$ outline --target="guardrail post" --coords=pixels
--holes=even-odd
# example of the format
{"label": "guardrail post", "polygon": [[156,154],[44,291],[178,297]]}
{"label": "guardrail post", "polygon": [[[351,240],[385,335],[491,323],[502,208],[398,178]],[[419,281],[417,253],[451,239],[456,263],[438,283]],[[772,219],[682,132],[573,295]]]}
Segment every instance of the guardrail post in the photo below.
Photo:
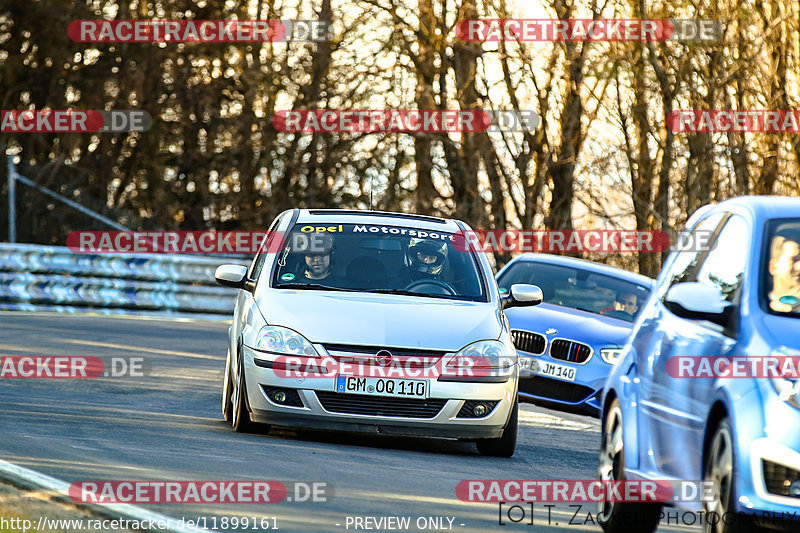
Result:
{"label": "guardrail post", "polygon": [[8,232],[8,239],[10,243],[16,243],[16,209],[15,192],[16,172],[12,154],[8,155],[7,166],[8,192],[9,211]]}

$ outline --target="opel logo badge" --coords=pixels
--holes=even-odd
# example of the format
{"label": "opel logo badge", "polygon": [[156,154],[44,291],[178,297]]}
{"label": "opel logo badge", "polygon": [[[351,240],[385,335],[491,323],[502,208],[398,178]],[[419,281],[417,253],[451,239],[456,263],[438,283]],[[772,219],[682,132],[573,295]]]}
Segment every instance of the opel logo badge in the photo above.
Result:
{"label": "opel logo badge", "polygon": [[391,353],[387,350],[380,350],[375,354],[375,358],[376,362],[382,366],[388,366],[392,361],[393,357]]}
{"label": "opel logo badge", "polygon": [[554,335],[558,333],[557,329],[553,328],[548,328],[545,333],[549,335]]}

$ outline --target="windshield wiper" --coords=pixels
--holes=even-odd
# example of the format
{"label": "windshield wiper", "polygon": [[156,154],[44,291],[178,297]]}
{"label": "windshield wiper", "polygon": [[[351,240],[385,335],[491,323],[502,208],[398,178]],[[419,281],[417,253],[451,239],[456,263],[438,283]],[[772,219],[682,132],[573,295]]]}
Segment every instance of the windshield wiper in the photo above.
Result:
{"label": "windshield wiper", "polygon": [[425,296],[425,294],[411,291],[407,291],[402,289],[365,289],[364,292],[384,294],[408,295],[415,296]]}
{"label": "windshield wiper", "polygon": [[294,283],[286,283],[284,284],[276,285],[275,288],[298,289],[323,290],[332,291],[355,292],[360,292],[355,289],[351,289],[329,286],[318,284]]}
{"label": "windshield wiper", "polygon": [[460,299],[459,297],[454,295],[434,294],[410,291],[399,289],[367,289],[361,292],[385,294],[402,295],[422,297],[453,299]]}

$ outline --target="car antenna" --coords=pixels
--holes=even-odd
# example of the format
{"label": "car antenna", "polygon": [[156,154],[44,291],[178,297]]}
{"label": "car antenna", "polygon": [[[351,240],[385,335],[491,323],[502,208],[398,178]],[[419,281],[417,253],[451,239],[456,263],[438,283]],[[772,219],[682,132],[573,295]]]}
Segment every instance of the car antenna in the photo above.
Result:
{"label": "car antenna", "polygon": [[369,210],[372,211],[373,209],[373,199],[374,179],[374,175],[373,175],[371,176],[370,177],[370,199]]}

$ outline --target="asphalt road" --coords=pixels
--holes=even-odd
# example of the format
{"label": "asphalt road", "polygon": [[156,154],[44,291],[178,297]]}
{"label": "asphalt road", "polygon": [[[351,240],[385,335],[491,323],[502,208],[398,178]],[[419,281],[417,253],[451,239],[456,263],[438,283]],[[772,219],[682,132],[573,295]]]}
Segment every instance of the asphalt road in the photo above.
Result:
{"label": "asphalt road", "polygon": [[[135,378],[57,379],[4,379],[0,381],[0,458],[71,483],[80,480],[276,480],[284,483],[325,481],[333,485],[336,496],[324,503],[285,501],[273,504],[181,505],[141,505],[147,509],[178,518],[206,518],[207,528],[224,517],[275,517],[279,531],[385,531],[389,529],[355,529],[354,517],[410,516],[410,531],[419,531],[416,520],[439,516],[445,530],[469,533],[489,531],[567,532],[600,531],[585,515],[597,512],[594,505],[585,504],[577,517],[563,504],[552,510],[549,522],[544,509],[534,508],[534,522],[498,524],[498,505],[461,502],[455,496],[455,486],[463,479],[595,479],[599,443],[599,425],[596,419],[549,410],[529,404],[521,405],[518,449],[511,460],[479,456],[473,444],[441,439],[412,439],[324,433],[303,434],[275,429],[267,434],[235,434],[222,419],[219,409],[227,324],[222,322],[18,313],[0,313],[0,355],[145,356],[151,364],[150,376]],[[662,527],[658,531],[688,531],[684,528]]]}

